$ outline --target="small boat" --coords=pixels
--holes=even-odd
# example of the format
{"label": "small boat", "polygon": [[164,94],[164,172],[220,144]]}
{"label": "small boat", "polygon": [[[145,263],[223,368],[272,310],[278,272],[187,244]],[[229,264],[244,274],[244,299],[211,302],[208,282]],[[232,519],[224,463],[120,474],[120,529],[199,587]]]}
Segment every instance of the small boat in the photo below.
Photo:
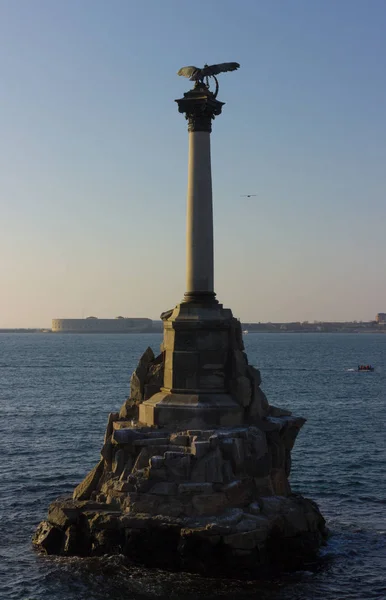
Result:
{"label": "small boat", "polygon": [[245,335],[249,333],[249,331],[247,330],[243,330],[243,334]]}
{"label": "small boat", "polygon": [[360,372],[372,372],[374,371],[374,367],[370,365],[358,365],[357,371]]}

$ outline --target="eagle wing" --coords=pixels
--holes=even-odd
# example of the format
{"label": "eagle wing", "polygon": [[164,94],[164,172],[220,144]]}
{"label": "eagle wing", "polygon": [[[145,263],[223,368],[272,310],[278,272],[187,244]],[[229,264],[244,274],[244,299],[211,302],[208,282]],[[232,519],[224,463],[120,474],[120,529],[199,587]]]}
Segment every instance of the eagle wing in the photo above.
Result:
{"label": "eagle wing", "polygon": [[182,68],[176,73],[180,76],[183,76],[188,78],[192,80],[196,79],[197,73],[198,75],[201,71],[202,70],[194,66],[187,66]]}
{"label": "eagle wing", "polygon": [[226,63],[223,63],[212,65],[205,67],[201,70],[201,75],[204,77],[218,74],[224,72],[232,71],[237,70],[240,66],[240,64],[236,62],[230,62]]}

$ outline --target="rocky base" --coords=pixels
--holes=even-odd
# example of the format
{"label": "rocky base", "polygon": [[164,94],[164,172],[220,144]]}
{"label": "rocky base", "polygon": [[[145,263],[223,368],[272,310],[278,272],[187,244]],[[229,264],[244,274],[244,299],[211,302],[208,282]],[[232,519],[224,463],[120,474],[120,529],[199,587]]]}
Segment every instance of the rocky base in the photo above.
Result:
{"label": "rocky base", "polygon": [[49,507],[48,521],[41,522],[32,541],[39,549],[49,554],[69,556],[98,556],[106,554],[122,554],[145,566],[210,574],[241,575],[240,570],[257,575],[264,566],[296,567],[316,554],[326,535],[324,520],[314,502],[300,496],[292,495],[286,498],[275,496],[260,498],[258,502],[252,502],[245,509],[239,508],[228,509],[218,516],[175,518],[159,515],[124,512],[109,505],[90,501],[58,500]]}
{"label": "rocky base", "polygon": [[45,553],[68,556],[99,556],[105,554],[121,554],[142,565],[210,574],[240,576],[244,572],[253,577],[268,566],[297,567],[314,555],[327,536],[325,522],[314,502],[292,493],[288,479],[291,468],[291,451],[305,419],[269,404],[261,387],[260,372],[249,364],[243,350],[240,325],[231,319],[228,386],[243,412],[243,426],[176,429],[172,427],[146,426],[138,421],[141,405],[161,389],[165,368],[164,353],[156,358],[150,347],[146,350],[131,378],[131,393],[119,412],[110,414],[99,462],[75,489],[72,498],[58,500],[49,507],[48,518],[40,524],[33,538],[33,545]]}
{"label": "rocky base", "polygon": [[304,420],[291,416],[267,417],[261,425],[268,431],[252,426],[229,429],[171,432],[143,427],[130,427],[115,414],[110,414],[101,461],[75,490],[72,498],[55,501],[49,508],[48,520],[41,523],[33,539],[34,545],[48,554],[89,556],[107,554],[122,554],[143,565],[196,572],[240,575],[240,569],[256,576],[265,565],[297,566],[317,552],[327,535],[324,520],[315,503],[291,492],[286,473],[289,469],[289,451]]}

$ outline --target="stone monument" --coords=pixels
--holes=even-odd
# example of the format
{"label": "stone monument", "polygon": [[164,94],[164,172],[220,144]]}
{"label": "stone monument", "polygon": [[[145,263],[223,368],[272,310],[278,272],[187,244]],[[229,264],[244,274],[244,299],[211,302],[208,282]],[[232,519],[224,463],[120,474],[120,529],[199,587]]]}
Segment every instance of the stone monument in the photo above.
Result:
{"label": "stone monument", "polygon": [[[297,435],[306,420],[269,404],[262,390],[260,372],[248,362],[244,349],[240,322],[218,302],[214,291],[213,230],[210,136],[213,118],[221,114],[223,103],[217,100],[218,87],[217,74],[238,69],[238,63],[223,63],[202,68],[185,67],[178,72],[196,82],[194,87],[175,102],[188,121],[189,141],[186,260],[186,291],[183,300],[173,309],[162,314],[164,332],[161,354],[156,357],[148,347],[131,378],[131,393],[118,413],[110,413],[99,463],[74,490],[72,497],[55,501],[49,508],[48,519],[40,524],[33,538],[34,545],[49,554],[86,556],[116,552],[145,565],[212,573],[240,574],[240,568],[253,576],[269,565],[298,565],[315,554],[327,535],[324,519],[313,501],[292,493],[288,479],[291,467],[291,452]],[[216,81],[215,92],[210,90],[209,77]]]}

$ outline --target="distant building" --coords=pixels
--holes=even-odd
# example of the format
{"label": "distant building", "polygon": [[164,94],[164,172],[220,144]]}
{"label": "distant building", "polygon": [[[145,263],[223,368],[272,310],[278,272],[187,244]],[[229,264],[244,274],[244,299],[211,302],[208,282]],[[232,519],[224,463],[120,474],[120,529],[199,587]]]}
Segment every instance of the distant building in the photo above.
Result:
{"label": "distant building", "polygon": [[385,324],[386,322],[386,313],[378,313],[375,319],[378,324]]}
{"label": "distant building", "polygon": [[55,333],[143,333],[152,331],[152,320],[147,318],[125,318],[120,316],[114,319],[99,319],[96,317],[89,317],[82,319],[52,319],[52,332]]}

